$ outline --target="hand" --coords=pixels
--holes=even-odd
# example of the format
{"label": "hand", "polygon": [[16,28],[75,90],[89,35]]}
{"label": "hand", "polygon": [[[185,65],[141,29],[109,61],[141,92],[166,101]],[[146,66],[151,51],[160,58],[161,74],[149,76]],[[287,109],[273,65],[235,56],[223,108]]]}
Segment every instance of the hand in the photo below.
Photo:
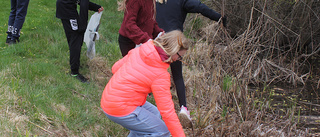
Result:
{"label": "hand", "polygon": [[223,16],[225,17],[222,17],[222,22],[224,27],[227,28],[227,16]]}
{"label": "hand", "polygon": [[104,9],[102,6],[98,9],[98,13],[102,12]]}

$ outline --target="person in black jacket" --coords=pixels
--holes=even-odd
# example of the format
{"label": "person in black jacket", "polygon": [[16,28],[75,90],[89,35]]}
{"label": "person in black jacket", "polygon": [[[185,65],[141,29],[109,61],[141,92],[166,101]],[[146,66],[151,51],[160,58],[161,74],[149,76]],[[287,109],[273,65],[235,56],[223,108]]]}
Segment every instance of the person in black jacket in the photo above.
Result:
{"label": "person in black jacket", "polygon": [[[165,32],[169,32],[173,30],[178,30],[183,31],[183,25],[185,21],[186,17],[188,13],[200,13],[204,16],[212,20],[217,21],[221,18],[221,14],[218,13],[199,1],[200,0],[170,0],[163,2],[163,0],[158,0],[156,4],[156,10],[157,14],[156,16],[156,20],[160,28],[164,29]],[[182,65],[181,61],[177,61],[170,64],[171,72],[172,72],[173,80],[176,86],[176,89],[179,100],[179,104],[181,108],[179,115],[178,115],[182,125],[185,127],[190,127],[192,124],[190,116],[190,112],[187,109],[186,97],[185,90],[185,86],[182,73]],[[222,22],[224,27],[226,27],[226,17],[222,17]]]}
{"label": "person in black jacket", "polygon": [[[102,6],[96,4],[91,2],[88,0],[57,0],[56,5],[56,17],[60,19],[61,19],[69,47],[70,55],[71,76],[72,76],[85,83],[89,80],[79,73],[81,48],[83,44],[84,34],[87,27],[88,19],[88,10],[99,12],[99,13],[104,10]],[[80,13],[78,13],[77,9],[77,5],[80,5]]]}
{"label": "person in black jacket", "polygon": [[10,45],[15,44],[19,42],[20,34],[22,27],[25,21],[25,18],[27,14],[28,4],[29,6],[29,0],[11,0],[11,10],[8,22],[8,27],[6,43]]}

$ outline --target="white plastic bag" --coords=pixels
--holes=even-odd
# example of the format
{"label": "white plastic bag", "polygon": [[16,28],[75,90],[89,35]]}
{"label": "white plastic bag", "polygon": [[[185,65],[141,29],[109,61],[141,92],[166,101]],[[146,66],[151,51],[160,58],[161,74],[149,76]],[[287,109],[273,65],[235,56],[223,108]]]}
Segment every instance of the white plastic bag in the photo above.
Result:
{"label": "white plastic bag", "polygon": [[91,59],[93,59],[95,55],[96,51],[95,50],[95,40],[99,40],[99,35],[98,31],[100,23],[100,19],[102,14],[102,12],[98,13],[99,12],[95,12],[91,17],[87,26],[87,28],[84,35],[84,42],[86,43],[87,47],[87,56]]}

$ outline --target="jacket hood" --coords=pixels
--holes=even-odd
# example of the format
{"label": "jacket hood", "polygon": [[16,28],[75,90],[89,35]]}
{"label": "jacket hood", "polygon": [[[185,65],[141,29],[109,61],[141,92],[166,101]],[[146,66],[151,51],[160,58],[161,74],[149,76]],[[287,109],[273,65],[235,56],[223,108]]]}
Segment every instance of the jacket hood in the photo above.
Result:
{"label": "jacket hood", "polygon": [[142,44],[139,50],[140,58],[141,56],[142,61],[151,66],[161,68],[168,68],[170,64],[162,61],[160,56],[157,50],[156,49],[154,44],[152,40],[151,40],[147,42],[143,44]]}

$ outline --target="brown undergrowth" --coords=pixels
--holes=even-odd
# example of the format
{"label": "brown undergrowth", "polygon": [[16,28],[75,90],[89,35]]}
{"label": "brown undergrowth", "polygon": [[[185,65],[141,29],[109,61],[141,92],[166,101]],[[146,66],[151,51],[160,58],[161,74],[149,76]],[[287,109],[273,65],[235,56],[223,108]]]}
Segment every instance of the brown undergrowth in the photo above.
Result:
{"label": "brown undergrowth", "polygon": [[[259,62],[259,57],[257,53],[259,50],[254,48],[256,43],[251,45],[245,44],[241,44],[245,38],[230,39],[226,44],[222,39],[219,43],[212,44],[210,40],[214,41],[215,39],[219,40],[225,34],[217,24],[212,24],[203,29],[205,34],[199,41],[195,42],[194,48],[188,52],[184,61],[185,66],[183,70],[187,91],[187,101],[192,114],[194,129],[187,129],[188,136],[295,136],[308,136],[308,131],[302,129],[297,127],[297,122],[292,120],[293,112],[288,112],[286,116],[282,116],[272,113],[272,110],[267,101],[265,102],[257,102],[256,94],[260,91],[251,91],[249,88],[249,83],[260,83],[262,80],[253,77],[254,71],[260,66],[255,63]],[[266,73],[262,75],[269,77]]]}
{"label": "brown undergrowth", "polygon": [[[188,107],[191,112],[193,124],[193,128],[185,129],[187,136],[202,136],[206,137],[217,136],[294,136],[316,136],[320,133],[310,131],[310,129],[301,125],[297,107],[295,101],[292,106],[286,108],[281,114],[271,106],[272,98],[264,97],[260,95],[275,93],[268,86],[278,83],[284,83],[291,87],[305,86],[310,83],[314,91],[306,91],[305,95],[314,92],[317,96],[313,106],[319,105],[319,87],[320,76],[318,68],[314,68],[315,64],[319,63],[320,40],[320,6],[318,1],[314,0],[308,1],[303,0],[297,1],[278,0],[280,1],[269,0],[259,1],[231,0],[226,2],[208,1],[204,2],[210,7],[216,7],[216,10],[228,16],[228,29],[222,28],[217,22],[212,22],[198,14],[188,16],[185,26],[187,35],[194,40],[194,47],[188,51],[183,60],[183,71],[186,87]],[[100,85],[105,86],[106,80],[100,77],[107,77],[107,81],[111,76],[111,72],[106,67],[105,59],[97,58],[92,65],[89,62],[90,69],[95,70],[97,76],[93,77],[98,81],[102,81]],[[178,107],[178,104],[175,93],[175,88],[172,88],[173,99]],[[249,85],[262,86],[262,90],[253,90]]]}
{"label": "brown undergrowth", "polygon": [[[305,127],[299,123],[298,107],[294,105],[284,108],[284,112],[280,114],[271,106],[272,98],[262,98],[259,94],[273,92],[267,88],[274,84],[283,83],[290,87],[295,87],[304,86],[311,83],[313,90],[307,90],[304,94],[316,93],[316,101],[310,104],[317,106],[319,103],[319,69],[314,68],[320,59],[319,53],[320,47],[319,2],[313,1],[274,1],[270,0],[260,1],[231,1],[223,4],[218,2],[207,2],[209,5],[217,7],[227,15],[229,20],[227,29],[221,28],[219,24],[210,22],[197,14],[188,17],[185,28],[190,28],[188,33],[190,37],[195,39],[195,47],[189,51],[187,56],[184,61],[185,66],[183,70],[187,91],[188,104],[192,114],[194,125],[194,129],[187,130],[189,136],[314,136],[319,135],[319,129],[311,132],[311,128]],[[259,86],[263,85],[263,90],[251,90],[250,85]],[[205,27],[196,28],[199,24]]]}

